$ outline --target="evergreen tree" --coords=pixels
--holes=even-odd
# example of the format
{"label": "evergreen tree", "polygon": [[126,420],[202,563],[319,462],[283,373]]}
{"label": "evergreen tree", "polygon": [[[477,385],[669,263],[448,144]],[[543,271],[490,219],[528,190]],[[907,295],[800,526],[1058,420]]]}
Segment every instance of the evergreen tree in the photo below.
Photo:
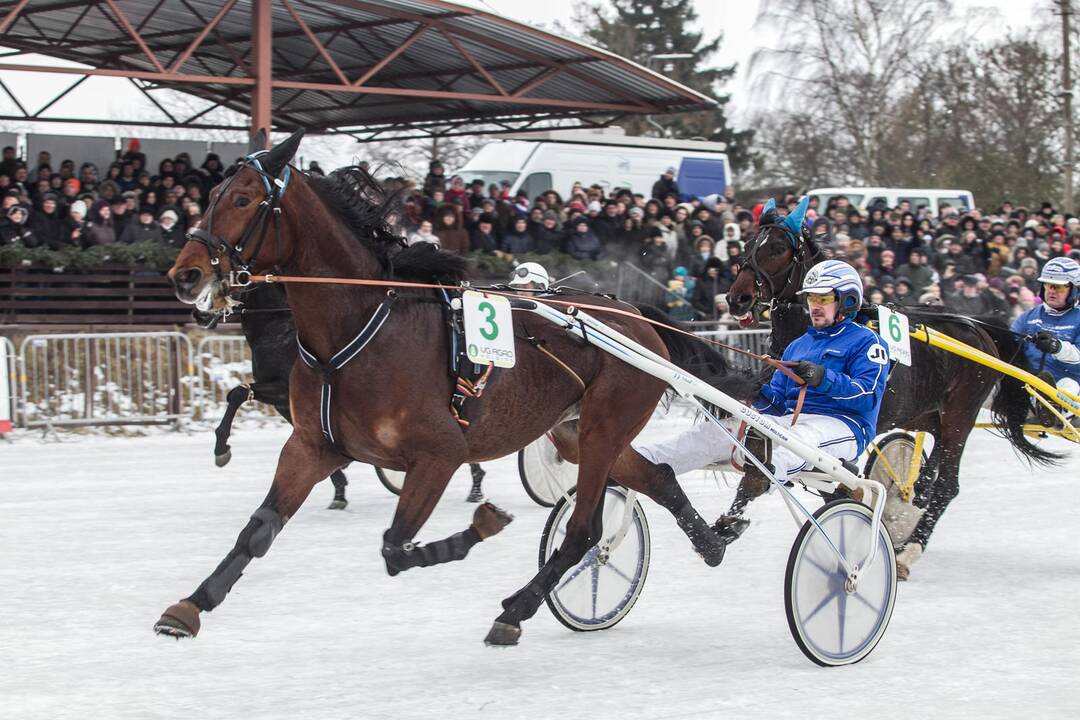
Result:
{"label": "evergreen tree", "polygon": [[[698,138],[727,143],[730,162],[737,170],[745,167],[750,158],[749,147],[753,137],[753,130],[737,131],[730,127],[725,107],[731,97],[720,92],[720,87],[734,76],[736,66],[712,67],[709,60],[721,45],[722,33],[706,41],[704,33],[694,30],[698,17],[691,0],[584,0],[576,9],[575,20],[583,28],[587,41],[640,64],[718,101],[718,105],[708,110],[659,116],[653,120],[663,126],[670,136],[680,138]],[[620,122],[631,135],[658,135],[660,131],[643,116],[632,116]],[[693,57],[677,60],[651,60],[652,55],[686,53]]]}

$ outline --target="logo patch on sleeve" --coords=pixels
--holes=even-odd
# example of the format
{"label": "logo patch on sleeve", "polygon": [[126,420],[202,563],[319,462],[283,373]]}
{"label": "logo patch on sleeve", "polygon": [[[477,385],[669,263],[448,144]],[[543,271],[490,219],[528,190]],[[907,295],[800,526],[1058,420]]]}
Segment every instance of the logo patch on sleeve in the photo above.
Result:
{"label": "logo patch on sleeve", "polygon": [[888,354],[885,348],[879,344],[874,344],[867,350],[867,357],[871,362],[882,365],[888,364],[889,360]]}

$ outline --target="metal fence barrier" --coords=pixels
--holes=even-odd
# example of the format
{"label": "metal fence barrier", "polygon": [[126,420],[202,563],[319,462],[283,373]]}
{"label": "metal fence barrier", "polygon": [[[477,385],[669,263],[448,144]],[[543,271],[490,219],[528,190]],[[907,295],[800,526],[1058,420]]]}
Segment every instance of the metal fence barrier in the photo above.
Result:
{"label": "metal fence barrier", "polygon": [[[699,331],[695,331],[696,335],[761,355],[767,354],[770,348],[770,328],[754,328],[752,329],[723,329]],[[753,359],[727,348],[717,348],[731,366],[739,368],[760,369]]]}
{"label": "metal fence barrier", "polygon": [[191,341],[181,332],[149,332],[145,333],[99,333],[28,335],[20,345],[18,362],[23,379],[20,383],[20,421],[25,427],[172,423],[194,416],[196,389]]}
{"label": "metal fence barrier", "polygon": [[9,338],[0,336],[0,434],[10,430],[10,425],[17,422],[18,414],[17,402],[18,398],[19,365],[14,344]]}
{"label": "metal fence barrier", "polygon": [[[198,372],[199,404],[201,415],[204,419],[216,417],[223,413],[227,404],[226,397],[229,391],[238,385],[252,381],[252,364],[250,347],[243,335],[209,335],[202,338],[196,346],[196,359]],[[255,416],[278,417],[273,407],[262,403],[251,401],[241,406],[237,416]]]}

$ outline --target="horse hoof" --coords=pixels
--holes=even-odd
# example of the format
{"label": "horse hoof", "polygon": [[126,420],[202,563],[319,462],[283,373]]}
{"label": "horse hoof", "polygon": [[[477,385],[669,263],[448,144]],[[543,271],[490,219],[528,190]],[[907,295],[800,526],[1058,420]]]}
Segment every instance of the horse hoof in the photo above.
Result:
{"label": "horse hoof", "polygon": [[328,509],[333,510],[342,510],[346,508],[348,501],[344,498],[334,498],[330,504],[329,503]]}
{"label": "horse hoof", "polygon": [[701,553],[700,554],[705,563],[710,567],[715,567],[720,565],[724,557],[726,549],[726,543],[721,542],[717,548]]}
{"label": "horse hoof", "polygon": [[173,637],[177,639],[188,637],[195,638],[201,627],[198,608],[188,601],[184,600],[177,603],[168,608],[154,626],[155,634]]}
{"label": "horse hoof", "polygon": [[482,540],[498,533],[503,529],[514,519],[512,515],[500,509],[490,502],[485,502],[475,510],[472,524]]}
{"label": "horse hoof", "polygon": [[218,467],[223,467],[229,463],[231,459],[231,449],[227,449],[223,454],[215,456],[215,465]]}
{"label": "horse hoof", "polygon": [[521,628],[517,626],[495,621],[491,629],[484,640],[485,645],[490,646],[504,647],[517,645],[521,634]]}

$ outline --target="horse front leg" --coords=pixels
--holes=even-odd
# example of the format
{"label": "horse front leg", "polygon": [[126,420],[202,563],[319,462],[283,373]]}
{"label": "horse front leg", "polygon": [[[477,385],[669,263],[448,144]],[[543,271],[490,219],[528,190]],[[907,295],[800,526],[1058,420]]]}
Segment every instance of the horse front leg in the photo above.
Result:
{"label": "horse front leg", "polygon": [[283,447],[273,482],[267,495],[238,536],[234,546],[213,572],[191,595],[168,608],[154,626],[155,633],[178,638],[196,636],[200,628],[200,613],[210,611],[220,604],[252,559],[264,556],[277,535],[302,504],[315,484],[344,464],[344,460],[321,441],[310,442],[294,433]]}
{"label": "horse front leg", "polygon": [[512,516],[490,503],[482,503],[474,513],[472,523],[467,529],[440,540],[421,544],[412,540],[430,516],[460,462],[447,460],[444,456],[426,455],[418,459],[407,471],[392,525],[385,533],[382,550],[388,573],[392,576],[414,567],[423,567],[464,559],[473,546],[500,531],[513,520]]}

